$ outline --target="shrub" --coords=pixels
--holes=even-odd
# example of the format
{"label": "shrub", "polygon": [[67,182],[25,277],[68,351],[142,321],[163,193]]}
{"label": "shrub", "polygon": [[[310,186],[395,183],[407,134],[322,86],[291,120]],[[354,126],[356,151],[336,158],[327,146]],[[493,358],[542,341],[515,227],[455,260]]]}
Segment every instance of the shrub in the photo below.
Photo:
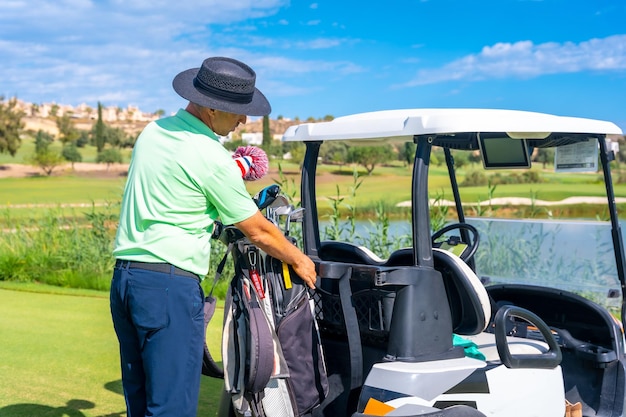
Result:
{"label": "shrub", "polygon": [[474,170],[468,172],[463,180],[460,185],[465,187],[478,186],[482,186],[487,185],[488,181],[487,175],[483,171]]}

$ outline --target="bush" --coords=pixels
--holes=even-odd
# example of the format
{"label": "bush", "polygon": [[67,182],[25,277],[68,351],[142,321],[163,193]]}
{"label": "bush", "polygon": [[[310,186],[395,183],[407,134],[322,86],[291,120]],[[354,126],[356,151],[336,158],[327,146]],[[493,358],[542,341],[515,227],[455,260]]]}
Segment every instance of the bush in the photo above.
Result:
{"label": "bush", "polygon": [[465,187],[478,186],[483,186],[489,183],[494,185],[505,184],[528,184],[539,183],[543,181],[540,175],[537,171],[532,171],[530,170],[519,173],[515,172],[498,172],[489,176],[482,171],[478,171],[469,171],[460,185]]}
{"label": "bush", "polygon": [[478,186],[482,186],[487,185],[488,181],[487,175],[481,171],[475,170],[473,171],[469,171],[460,185],[465,187]]}
{"label": "bush", "polygon": [[497,173],[491,176],[490,180],[492,184],[530,184],[543,182],[538,172],[529,170],[519,173],[515,172]]}

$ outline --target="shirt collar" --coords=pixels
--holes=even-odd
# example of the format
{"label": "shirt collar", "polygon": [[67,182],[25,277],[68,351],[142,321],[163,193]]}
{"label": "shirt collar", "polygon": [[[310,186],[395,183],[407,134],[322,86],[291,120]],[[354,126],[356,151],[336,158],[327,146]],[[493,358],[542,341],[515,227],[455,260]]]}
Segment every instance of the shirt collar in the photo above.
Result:
{"label": "shirt collar", "polygon": [[181,108],[176,114],[176,118],[177,117],[181,119],[192,127],[194,131],[205,135],[209,137],[214,140],[219,141],[219,137],[213,130],[192,114]]}

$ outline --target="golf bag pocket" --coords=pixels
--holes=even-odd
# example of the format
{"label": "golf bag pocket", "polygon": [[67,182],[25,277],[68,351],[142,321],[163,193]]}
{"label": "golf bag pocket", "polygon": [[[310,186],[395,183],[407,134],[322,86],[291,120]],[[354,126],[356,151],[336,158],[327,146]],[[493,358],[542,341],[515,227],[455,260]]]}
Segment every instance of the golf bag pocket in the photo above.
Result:
{"label": "golf bag pocket", "polygon": [[235,273],[226,296],[222,350],[225,389],[230,395],[234,409],[242,416],[249,412],[254,417],[298,417],[309,413],[328,395],[328,384],[318,329],[312,309],[312,302],[306,285],[286,264],[261,252],[254,246],[245,241],[239,241],[231,246],[235,267]]}
{"label": "golf bag pocket", "polygon": [[226,389],[234,393],[243,392],[254,394],[263,391],[274,371],[276,354],[272,336],[272,332],[255,292],[252,288],[246,270],[244,275],[233,279],[227,301],[224,333],[225,339],[223,354],[225,369],[231,370],[226,375]]}
{"label": "golf bag pocket", "polygon": [[317,328],[312,311],[308,294],[305,291],[305,295],[291,312],[283,318],[277,330],[283,353],[289,369],[289,381],[297,407],[298,415],[306,414],[313,408],[321,403],[328,393],[328,384],[325,365]]}

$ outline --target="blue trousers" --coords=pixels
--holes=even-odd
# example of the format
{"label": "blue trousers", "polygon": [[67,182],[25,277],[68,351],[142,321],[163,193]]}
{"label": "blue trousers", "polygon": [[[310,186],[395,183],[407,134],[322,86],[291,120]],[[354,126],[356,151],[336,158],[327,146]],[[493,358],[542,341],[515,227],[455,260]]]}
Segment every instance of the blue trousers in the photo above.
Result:
{"label": "blue trousers", "polygon": [[204,338],[203,292],[198,279],[173,274],[121,267],[114,270],[110,294],[110,305],[113,323],[119,341],[122,373],[122,380],[128,417],[196,417],[200,383]]}

